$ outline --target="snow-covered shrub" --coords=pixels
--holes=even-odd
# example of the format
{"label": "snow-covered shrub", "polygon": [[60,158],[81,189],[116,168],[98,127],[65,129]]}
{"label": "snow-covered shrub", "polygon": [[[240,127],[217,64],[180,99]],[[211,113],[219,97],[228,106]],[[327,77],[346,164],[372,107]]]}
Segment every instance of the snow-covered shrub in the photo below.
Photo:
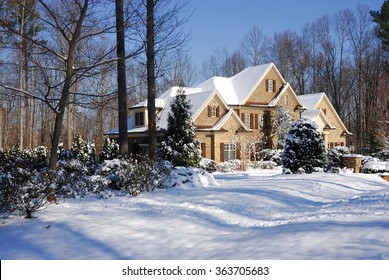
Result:
{"label": "snow-covered shrub", "polygon": [[217,171],[217,163],[214,161],[210,159],[204,158],[202,158],[200,162],[200,167],[208,172],[212,173],[216,171]]}
{"label": "snow-covered shrub", "polygon": [[277,165],[281,165],[282,163],[281,157],[282,153],[282,150],[278,149],[264,149],[258,152],[258,159],[261,159],[261,161],[272,161]]}
{"label": "snow-covered shrub", "polygon": [[167,161],[162,160],[158,159],[150,159],[146,157],[134,160],[130,166],[130,175],[128,184],[126,188],[130,195],[136,196],[145,191],[152,191],[156,188],[162,188],[165,180],[171,171],[171,164]]}
{"label": "snow-covered shrub", "polygon": [[218,185],[216,181],[213,176],[203,169],[197,168],[191,168],[177,167],[172,170],[168,178],[164,184],[166,188],[181,187],[187,188],[200,187],[214,185]]}
{"label": "snow-covered shrub", "polygon": [[305,118],[301,118],[293,124],[287,135],[286,145],[282,155],[282,159],[283,167],[289,169],[294,173],[298,172],[301,168],[307,173],[312,173],[315,167],[325,168],[327,161],[327,154],[324,142],[319,131],[317,124],[310,120]]}
{"label": "snow-covered shrub", "polygon": [[90,180],[90,178],[94,173],[89,173],[87,165],[83,162],[77,159],[72,159],[70,160],[62,160],[58,161],[57,169],[56,173],[57,183],[57,192],[59,196],[64,198],[71,197],[82,197],[92,192],[94,188]]}
{"label": "snow-covered shrub", "polygon": [[342,159],[343,155],[347,155],[351,153],[350,152],[348,148],[343,146],[338,146],[333,148],[328,151],[328,164],[327,169],[339,168],[343,168],[343,161]]}
{"label": "snow-covered shrub", "polygon": [[231,172],[240,171],[241,169],[241,161],[237,159],[233,160],[231,160],[220,163],[217,166],[217,171],[226,173]]}
{"label": "snow-covered shrub", "polygon": [[389,149],[386,149],[382,150],[372,154],[373,157],[377,158],[381,161],[389,161]]}
{"label": "snow-covered shrub", "polygon": [[157,159],[151,159],[144,157],[145,158],[129,159],[121,159],[107,160],[100,164],[95,174],[107,180],[105,182],[107,187],[118,190],[125,190],[130,194],[135,196],[145,191],[151,191],[157,188],[163,187],[163,183],[171,170],[171,166],[169,162]]}
{"label": "snow-covered shrub", "polygon": [[99,164],[95,174],[101,177],[106,179],[105,184],[106,182],[106,187],[117,190],[122,190],[126,188],[130,179],[129,178],[131,175],[129,166],[130,162],[126,159],[121,159],[115,158],[117,159],[105,160]]}
{"label": "snow-covered shrub", "polygon": [[14,213],[24,215],[28,218],[32,218],[32,213],[49,203],[48,196],[52,194],[52,189],[55,188],[55,176],[52,171],[45,167],[46,161],[43,148],[35,151],[25,150],[23,151],[17,148],[14,148],[4,152],[0,152],[0,159],[1,163],[0,174],[0,214],[7,215]]}
{"label": "snow-covered shrub", "polygon": [[248,165],[250,169],[262,169],[273,170],[277,168],[277,164],[273,161],[252,161],[251,163],[250,161]]}
{"label": "snow-covered shrub", "polygon": [[105,137],[103,142],[102,149],[99,155],[99,163],[101,163],[106,160],[110,160],[117,159],[119,155],[119,146],[115,141],[110,139],[109,137]]}
{"label": "snow-covered shrub", "polygon": [[370,162],[366,162],[362,167],[363,174],[364,173],[380,173],[389,172],[389,162],[377,161],[368,161]]}

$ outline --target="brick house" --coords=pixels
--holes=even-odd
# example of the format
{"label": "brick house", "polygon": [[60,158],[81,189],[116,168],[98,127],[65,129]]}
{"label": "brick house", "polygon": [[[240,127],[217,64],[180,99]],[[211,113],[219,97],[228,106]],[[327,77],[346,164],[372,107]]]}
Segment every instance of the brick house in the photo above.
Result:
{"label": "brick house", "polygon": [[[284,79],[274,64],[270,63],[247,68],[231,78],[221,77],[213,77],[200,84],[196,87],[183,89],[192,106],[192,115],[195,125],[197,138],[201,144],[202,156],[219,162],[242,157],[252,159],[258,148],[269,147],[275,148],[276,139],[272,132],[273,128],[272,122],[277,106],[282,103],[295,121],[301,117],[304,111],[311,108],[305,107],[290,85]],[[147,151],[147,99],[137,105],[130,107],[130,117],[128,121],[128,134],[131,152]],[[329,115],[325,119],[330,129],[325,126],[319,125],[325,138],[334,143],[345,143],[345,138],[349,133],[334,110],[329,100],[325,96],[317,106],[327,106]],[[179,87],[173,87],[156,99],[157,123],[159,136],[163,136],[163,129],[167,127],[167,118],[170,108],[169,103],[178,92]],[[117,128],[105,135],[116,138],[118,133]],[[338,136],[338,130],[343,132]],[[336,118],[331,117],[335,112]],[[335,131],[337,135],[332,135]]]}

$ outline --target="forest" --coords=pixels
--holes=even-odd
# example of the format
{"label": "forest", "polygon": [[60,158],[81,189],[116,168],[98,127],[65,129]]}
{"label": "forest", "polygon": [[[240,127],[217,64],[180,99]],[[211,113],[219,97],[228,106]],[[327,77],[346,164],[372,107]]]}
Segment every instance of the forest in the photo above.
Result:
{"label": "forest", "polygon": [[[121,57],[125,60],[125,95],[127,107],[150,97],[150,85],[154,86],[154,95],[158,96],[173,85],[195,86],[197,82],[215,75],[230,77],[247,67],[273,61],[281,73],[299,95],[320,92],[325,92],[348,128],[353,134],[348,143],[355,151],[362,153],[388,147],[388,129],[389,115],[388,92],[389,72],[387,51],[379,23],[389,19],[382,19],[389,11],[388,1],[383,2],[382,11],[372,11],[368,6],[360,5],[352,9],[340,10],[334,15],[324,15],[313,22],[307,22],[302,30],[288,30],[268,35],[259,25],[243,31],[239,49],[231,50],[226,45],[211,51],[208,59],[200,63],[193,61],[188,52],[190,45],[190,34],[186,25],[193,12],[188,10],[186,1],[161,0],[112,1],[106,0],[0,0],[0,149],[6,149],[16,146],[20,148],[33,148],[40,145],[51,147],[56,136],[68,149],[77,135],[96,144],[97,154],[103,141],[103,133],[119,126],[118,89],[118,32],[117,2],[123,2],[123,28],[125,47]],[[150,35],[148,25],[150,14],[147,8],[151,1],[153,5],[154,34]],[[55,136],[57,125],[61,120],[60,135]],[[148,48],[152,36],[154,48]],[[155,72],[150,75],[150,68]]]}

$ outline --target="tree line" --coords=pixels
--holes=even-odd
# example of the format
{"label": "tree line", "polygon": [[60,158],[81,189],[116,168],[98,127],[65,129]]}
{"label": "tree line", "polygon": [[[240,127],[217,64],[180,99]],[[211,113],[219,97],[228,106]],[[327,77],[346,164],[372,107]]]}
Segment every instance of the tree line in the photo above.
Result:
{"label": "tree line", "polygon": [[[151,101],[162,92],[174,85],[194,86],[199,77],[206,79],[214,75],[230,77],[249,66],[273,61],[287,81],[291,83],[297,94],[325,92],[353,135],[349,142],[357,149],[374,148],[382,142],[389,119],[387,54],[377,33],[373,15],[368,6],[359,5],[354,9],[341,10],[334,15],[326,15],[308,24],[299,32],[288,30],[270,36],[255,25],[242,39],[240,48],[232,51],[226,48],[217,49],[198,69],[185,50],[190,42],[190,34],[186,32],[185,25],[192,13],[187,7],[187,1],[157,0],[112,1],[106,0],[0,0],[0,148],[12,147],[31,148],[41,145],[52,147],[62,142],[69,148],[77,134],[90,141],[95,142],[97,150],[101,147],[103,133],[119,126],[119,104],[126,108],[147,98]],[[118,87],[118,80],[126,83],[123,103],[123,86]],[[151,140],[155,144],[156,139],[151,132]],[[120,69],[124,69],[125,76],[120,76]],[[119,48],[120,32],[123,44]],[[126,115],[122,114],[120,119],[126,119]],[[119,68],[119,61],[125,61]]]}
{"label": "tree line", "polygon": [[[359,5],[354,9],[339,10],[335,15],[325,15],[312,22],[307,22],[300,32],[289,30],[274,33],[272,37],[263,32],[259,27],[255,26],[245,34],[238,49],[232,51],[227,48],[218,48],[202,65],[202,72],[204,79],[214,75],[227,76],[232,76],[247,67],[267,62],[274,62],[287,82],[291,84],[298,95],[325,92],[342,119],[353,135],[348,142],[358,151],[376,149],[383,141],[382,137],[383,131],[387,130],[388,112],[388,76],[387,53],[383,50],[381,40],[376,35],[378,30],[373,17],[377,12],[371,11],[369,7],[364,5]],[[383,4],[389,6],[386,0]]]}

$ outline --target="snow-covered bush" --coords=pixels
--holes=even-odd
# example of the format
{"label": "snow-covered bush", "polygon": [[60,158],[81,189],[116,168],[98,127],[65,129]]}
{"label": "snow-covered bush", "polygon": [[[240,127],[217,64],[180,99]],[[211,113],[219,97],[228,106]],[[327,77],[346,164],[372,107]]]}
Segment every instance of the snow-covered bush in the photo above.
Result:
{"label": "snow-covered bush", "polygon": [[342,159],[343,155],[347,155],[351,153],[350,152],[348,148],[343,146],[338,146],[333,148],[328,151],[328,165],[327,169],[338,168],[343,168],[343,161]]}
{"label": "snow-covered bush", "polygon": [[96,175],[106,179],[105,184],[106,182],[106,187],[117,190],[121,190],[125,189],[128,184],[129,179],[130,175],[130,167],[129,169],[130,162],[126,159],[119,159],[115,158],[117,159],[105,160],[101,163],[100,163],[96,171]]}
{"label": "snow-covered bush", "polygon": [[327,154],[324,142],[318,129],[317,124],[310,120],[305,118],[301,118],[293,124],[287,135],[286,145],[282,155],[282,159],[283,167],[289,169],[294,173],[295,173],[302,169],[307,173],[312,173],[316,167],[324,168],[327,163]]}
{"label": "snow-covered bush", "polygon": [[52,171],[45,167],[46,161],[44,149],[38,149],[34,151],[28,150],[23,151],[17,148],[14,148],[4,152],[0,152],[0,213],[5,216],[14,213],[20,215],[25,215],[27,219],[32,217],[32,213],[49,203],[48,197],[52,194],[52,189],[55,188],[55,176]]}
{"label": "snow-covered bush", "polygon": [[165,180],[170,173],[172,168],[170,162],[158,159],[150,159],[146,157],[134,160],[129,166],[130,168],[130,175],[128,184],[126,188],[129,194],[136,196],[145,191],[152,191],[156,188],[163,188],[163,184]]}
{"label": "snow-covered bush", "polygon": [[277,164],[273,161],[252,161],[251,163],[250,161],[248,165],[250,169],[262,169],[273,170],[277,168]]}
{"label": "snow-covered bush", "polygon": [[241,169],[241,161],[237,159],[233,160],[231,160],[220,163],[217,166],[217,171],[226,173],[230,172],[234,172],[242,170]]}
{"label": "snow-covered bush", "polygon": [[57,192],[59,196],[63,198],[76,197],[82,197],[92,192],[94,187],[91,183],[90,178],[93,174],[88,172],[88,166],[83,162],[77,159],[73,159],[69,160],[62,160],[58,161],[57,172],[56,170],[57,186]]}
{"label": "snow-covered bush", "polygon": [[146,158],[128,159],[119,159],[107,160],[100,164],[95,174],[106,179],[105,183],[107,187],[117,190],[125,190],[130,194],[135,196],[145,191],[151,191],[157,188],[163,187],[163,183],[171,170],[171,166],[169,162],[157,159],[150,159]]}
{"label": "snow-covered bush", "polygon": [[217,163],[214,161],[210,159],[204,158],[202,158],[200,162],[200,168],[206,170],[208,172],[212,173],[216,171],[217,171]]}
{"label": "snow-covered bush", "polygon": [[258,152],[258,159],[261,159],[261,161],[272,161],[277,165],[281,165],[282,163],[281,157],[282,153],[282,150],[278,149],[264,149]]}
{"label": "snow-covered bush", "polygon": [[195,168],[190,168],[178,167],[171,170],[170,174],[168,178],[164,184],[166,188],[181,187],[187,188],[200,187],[214,185],[218,185],[216,181],[213,176],[203,169]]}
{"label": "snow-covered bush", "polygon": [[381,161],[389,161],[389,149],[386,149],[382,150],[372,154],[373,157],[377,158]]}
{"label": "snow-covered bush", "polygon": [[362,167],[362,172],[365,173],[380,173],[389,172],[389,162],[377,161],[368,161],[370,162],[366,162]]}

